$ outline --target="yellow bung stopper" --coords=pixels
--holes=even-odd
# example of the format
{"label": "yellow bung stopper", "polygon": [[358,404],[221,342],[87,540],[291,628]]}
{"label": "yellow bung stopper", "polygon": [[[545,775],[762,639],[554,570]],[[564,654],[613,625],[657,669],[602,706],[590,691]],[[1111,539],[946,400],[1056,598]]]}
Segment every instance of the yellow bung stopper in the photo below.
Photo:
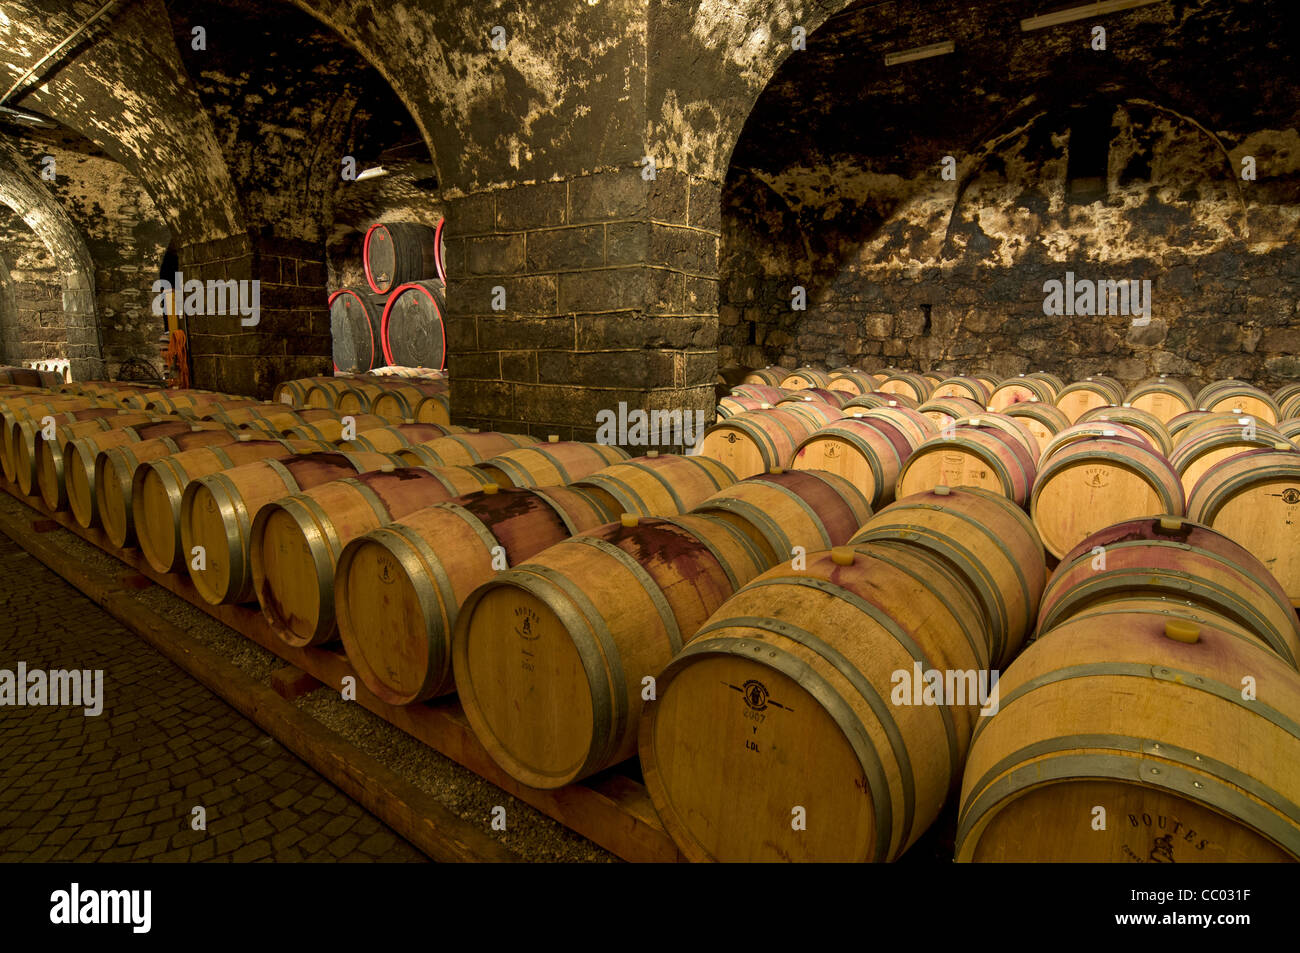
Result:
{"label": "yellow bung stopper", "polygon": [[891,400],[888,402],[888,406],[893,407],[897,407],[899,403],[895,400]]}
{"label": "yellow bung stopper", "polygon": [[548,443],[559,443],[559,436],[556,434],[548,435]]}
{"label": "yellow bung stopper", "polygon": [[856,553],[852,548],[848,547],[836,547],[831,550],[832,561],[837,565],[844,566],[854,565]]}
{"label": "yellow bung stopper", "polygon": [[636,527],[639,523],[639,515],[625,512],[620,515],[620,522],[623,527],[628,528]]}
{"label": "yellow bung stopper", "polygon": [[771,409],[772,404],[765,402],[760,404],[760,408],[765,410],[767,409]]}
{"label": "yellow bung stopper", "polygon": [[394,472],[396,468],[394,464],[385,464],[380,467],[380,473],[390,474]]}
{"label": "yellow bung stopper", "polygon": [[945,485],[939,485],[933,488],[934,495],[944,496],[951,495],[951,488]]}
{"label": "yellow bung stopper", "polygon": [[1293,445],[1281,442],[1275,442],[1273,445],[1274,449],[1278,451],[1290,451],[1296,449]]}
{"label": "yellow bung stopper", "polygon": [[1164,516],[1159,519],[1160,529],[1169,532],[1175,532],[1181,530],[1183,526],[1183,519],[1171,516]]}
{"label": "yellow bung stopper", "polygon": [[771,474],[780,474],[784,472],[785,468],[779,466],[775,466],[770,468],[768,472]]}
{"label": "yellow bung stopper", "polygon": [[483,493],[489,495],[493,495],[499,492],[500,488],[498,484],[494,483],[487,483],[482,489]]}
{"label": "yellow bung stopper", "polygon": [[1200,627],[1189,621],[1174,619],[1169,619],[1165,621],[1164,634],[1172,640],[1187,644],[1193,644],[1199,642]]}
{"label": "yellow bung stopper", "polygon": [[251,434],[244,433],[237,436],[237,441],[242,442],[249,441],[253,439],[253,435]]}
{"label": "yellow bung stopper", "polygon": [[659,455],[659,451],[655,450],[649,450],[646,455],[649,458],[657,458]]}

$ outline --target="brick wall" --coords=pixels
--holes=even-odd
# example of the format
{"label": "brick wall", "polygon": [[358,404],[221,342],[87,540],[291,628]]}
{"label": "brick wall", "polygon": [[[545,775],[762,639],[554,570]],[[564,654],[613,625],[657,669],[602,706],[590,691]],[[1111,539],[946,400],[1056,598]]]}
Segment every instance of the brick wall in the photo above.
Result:
{"label": "brick wall", "polygon": [[[447,250],[449,275],[447,330],[453,419],[462,424],[589,440],[597,430],[597,413],[626,401],[629,409],[712,410],[717,338],[717,266],[719,235],[719,186],[669,170],[648,181],[635,168],[472,195],[448,202]],[[506,307],[501,312],[492,308],[495,288],[505,289]]]}

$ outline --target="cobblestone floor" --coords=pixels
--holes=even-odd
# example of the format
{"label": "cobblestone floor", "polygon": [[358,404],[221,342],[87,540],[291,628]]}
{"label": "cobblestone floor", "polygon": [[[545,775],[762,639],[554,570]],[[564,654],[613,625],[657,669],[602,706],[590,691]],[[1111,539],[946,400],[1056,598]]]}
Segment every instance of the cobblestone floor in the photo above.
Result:
{"label": "cobblestone floor", "polygon": [[[103,713],[87,717],[81,707],[0,707],[0,861],[321,862],[420,862],[426,858],[217,697],[4,536],[0,534],[0,669],[15,671],[21,660],[29,669],[103,669]],[[190,828],[194,807],[206,810],[206,831]]]}

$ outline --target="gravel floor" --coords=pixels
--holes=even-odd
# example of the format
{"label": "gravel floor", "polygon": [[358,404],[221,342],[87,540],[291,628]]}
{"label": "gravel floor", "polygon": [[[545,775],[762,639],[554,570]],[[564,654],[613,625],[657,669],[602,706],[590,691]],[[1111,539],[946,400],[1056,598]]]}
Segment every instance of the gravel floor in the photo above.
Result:
{"label": "gravel floor", "polygon": [[[482,827],[525,860],[539,862],[616,862],[618,858],[428,747],[355,703],[346,702],[333,689],[321,688],[296,700],[295,704],[331,730],[433,796],[459,816]],[[163,618],[189,633],[196,641],[215,650],[261,683],[269,684],[271,672],[285,664],[280,658],[159,586],[151,586],[139,592],[140,601]],[[67,530],[57,528],[42,537],[57,544],[89,569],[117,576],[131,568]],[[28,519],[40,516],[4,492],[0,492],[0,511]],[[507,831],[491,831],[489,821],[494,807],[505,806]]]}

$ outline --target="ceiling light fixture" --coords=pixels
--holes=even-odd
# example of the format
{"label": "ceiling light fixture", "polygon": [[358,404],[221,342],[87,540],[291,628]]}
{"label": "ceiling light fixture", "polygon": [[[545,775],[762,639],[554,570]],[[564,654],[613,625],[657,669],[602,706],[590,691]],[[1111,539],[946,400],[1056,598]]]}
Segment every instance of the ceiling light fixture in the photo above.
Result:
{"label": "ceiling light fixture", "polygon": [[954,42],[950,40],[885,55],[885,66],[892,66],[952,53],[955,49]]}
{"label": "ceiling light fixture", "polygon": [[390,173],[382,166],[376,166],[365,170],[357,175],[355,181],[361,181],[388,175]]}
{"label": "ceiling light fixture", "polygon": [[1099,2],[1052,12],[1021,20],[1021,31],[1028,31],[1050,27],[1083,19],[1123,11],[1164,1],[1165,0],[1099,0]]}

